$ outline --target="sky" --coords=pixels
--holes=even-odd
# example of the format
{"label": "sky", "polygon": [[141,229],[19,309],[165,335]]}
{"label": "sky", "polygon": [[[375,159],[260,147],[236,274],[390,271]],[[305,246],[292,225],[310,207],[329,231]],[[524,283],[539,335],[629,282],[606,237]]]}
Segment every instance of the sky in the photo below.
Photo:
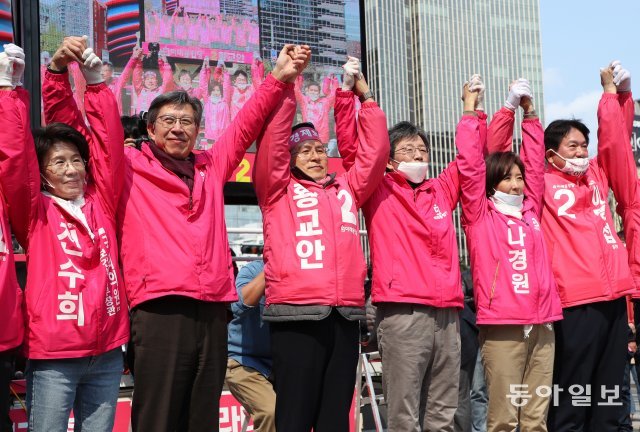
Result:
{"label": "sky", "polygon": [[540,0],[540,18],[544,83],[544,108],[546,125],[557,118],[573,118],[582,119],[592,131],[590,150],[590,155],[595,154],[597,119],[596,114],[598,102],[602,92],[599,75],[599,68],[606,66],[613,60],[620,60],[623,66],[631,72],[632,91],[635,99],[640,99],[640,0]]}

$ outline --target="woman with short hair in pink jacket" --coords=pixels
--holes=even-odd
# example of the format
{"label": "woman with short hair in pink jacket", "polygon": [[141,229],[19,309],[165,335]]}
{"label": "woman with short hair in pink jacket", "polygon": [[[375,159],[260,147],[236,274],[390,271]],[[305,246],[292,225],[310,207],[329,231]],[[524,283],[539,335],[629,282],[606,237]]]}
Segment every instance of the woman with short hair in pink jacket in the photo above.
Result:
{"label": "woman with short hair in pink jacket", "polygon": [[[494,432],[518,429],[523,432],[547,430],[546,421],[551,396],[555,339],[551,323],[562,318],[561,304],[539,222],[542,209],[544,158],[544,132],[534,109],[528,82],[522,79],[512,83],[506,105],[510,113],[519,105],[524,109],[523,138],[520,157],[511,151],[490,154],[484,160],[482,140],[455,140],[459,151],[458,162],[462,194],[462,221],[470,251],[481,353],[486,377],[489,400],[487,418],[487,432]],[[463,91],[482,94],[485,88],[478,75],[474,75]],[[465,106],[465,110],[473,111],[474,106]]]}
{"label": "woman with short hair in pink jacket", "polygon": [[[101,74],[102,63],[81,37],[67,37],[53,57],[45,74],[43,93],[45,118],[48,124],[36,136],[35,145],[30,131],[28,94],[5,78],[20,65],[24,65],[24,52],[17,47],[8,54],[0,53],[0,172],[0,181],[8,203],[10,221],[19,242],[26,248],[28,272],[25,293],[26,310],[24,352],[27,359],[27,403],[29,431],[66,431],[72,408],[74,412],[76,430],[112,431],[123,363],[121,346],[129,340],[128,307],[119,266],[116,232],[116,208],[122,186],[124,162],[123,132],[114,95],[104,83]],[[87,82],[85,104],[90,130],[84,123],[73,98],[67,68],[70,61],[85,61],[81,69]],[[73,112],[74,119],[60,113],[61,107]]]}

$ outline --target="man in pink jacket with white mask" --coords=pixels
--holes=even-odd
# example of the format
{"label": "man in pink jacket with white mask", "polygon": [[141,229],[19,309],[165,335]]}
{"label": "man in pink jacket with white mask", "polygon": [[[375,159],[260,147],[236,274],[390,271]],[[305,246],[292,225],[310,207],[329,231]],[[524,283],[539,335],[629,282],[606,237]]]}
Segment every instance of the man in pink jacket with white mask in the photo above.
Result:
{"label": "man in pink jacket with white mask", "polygon": [[[460,343],[458,313],[463,306],[463,298],[455,228],[451,214],[459,202],[460,190],[457,167],[455,160],[437,178],[426,178],[431,147],[425,131],[408,122],[400,122],[389,130],[390,148],[384,179],[363,206],[369,237],[373,267],[372,302],[377,305],[378,339],[383,365],[383,389],[388,406],[389,431],[453,431],[455,410],[458,404],[458,389],[460,361]],[[350,167],[356,155],[356,117],[354,101],[338,98],[335,105],[337,137],[345,166]],[[487,128],[477,121],[486,117],[483,111],[464,114],[459,125],[460,139],[469,139],[477,128],[485,136]]]}

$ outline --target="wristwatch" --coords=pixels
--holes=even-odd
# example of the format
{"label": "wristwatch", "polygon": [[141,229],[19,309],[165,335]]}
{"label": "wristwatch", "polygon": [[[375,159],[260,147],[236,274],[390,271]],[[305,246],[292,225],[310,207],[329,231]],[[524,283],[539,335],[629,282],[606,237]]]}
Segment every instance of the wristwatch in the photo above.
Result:
{"label": "wristwatch", "polygon": [[361,103],[364,103],[367,99],[371,99],[370,98],[375,100],[373,92],[370,90],[365,93],[359,96],[359,99]]}

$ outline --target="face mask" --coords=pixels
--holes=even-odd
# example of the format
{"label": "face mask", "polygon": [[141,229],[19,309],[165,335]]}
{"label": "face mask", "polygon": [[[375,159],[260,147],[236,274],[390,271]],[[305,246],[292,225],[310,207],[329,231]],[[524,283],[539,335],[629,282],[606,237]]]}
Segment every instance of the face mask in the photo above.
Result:
{"label": "face mask", "polygon": [[55,189],[55,187],[51,184],[49,180],[45,178],[41,173],[40,176],[42,181],[42,185],[48,187],[52,189]]}
{"label": "face mask", "polygon": [[240,84],[236,84],[236,88],[243,91],[247,88],[248,84],[246,83],[238,83]]}
{"label": "face mask", "polygon": [[552,150],[556,155],[565,161],[565,166],[562,168],[557,167],[553,162],[552,165],[561,172],[576,176],[580,176],[584,174],[588,168],[589,164],[589,158],[565,158],[560,155],[556,152]]}
{"label": "face mask", "polygon": [[315,102],[316,101],[319,99],[319,95],[317,94],[312,94],[308,95],[308,96],[310,100]]}
{"label": "face mask", "polygon": [[219,103],[221,100],[221,96],[211,96],[210,99],[211,102],[215,104]]}
{"label": "face mask", "polygon": [[522,207],[524,196],[523,194],[517,195],[508,194],[500,191],[496,190],[493,196],[494,199],[500,203],[508,205],[517,208],[519,211]]}
{"label": "face mask", "polygon": [[406,162],[402,161],[404,162],[399,162],[398,168],[395,170],[398,172],[406,179],[414,183],[421,183],[426,179],[426,175],[428,167],[428,162]]}

